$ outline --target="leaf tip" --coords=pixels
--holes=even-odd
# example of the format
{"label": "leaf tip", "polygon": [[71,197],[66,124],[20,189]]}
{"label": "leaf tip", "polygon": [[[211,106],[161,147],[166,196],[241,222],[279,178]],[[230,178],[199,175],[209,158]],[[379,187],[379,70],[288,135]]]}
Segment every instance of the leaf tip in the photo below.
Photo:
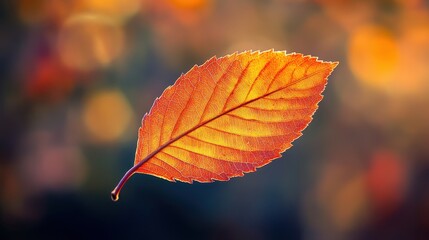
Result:
{"label": "leaf tip", "polygon": [[330,75],[339,64],[339,62],[337,61],[333,62],[326,62],[330,65],[329,66],[330,71],[328,76]]}

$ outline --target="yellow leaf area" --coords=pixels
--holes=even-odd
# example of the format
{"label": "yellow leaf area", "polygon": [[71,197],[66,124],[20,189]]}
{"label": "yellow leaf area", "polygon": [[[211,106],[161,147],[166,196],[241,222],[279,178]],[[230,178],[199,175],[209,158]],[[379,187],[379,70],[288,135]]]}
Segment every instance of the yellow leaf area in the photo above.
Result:
{"label": "yellow leaf area", "polygon": [[171,181],[177,180],[190,183],[194,181],[203,182],[211,182],[215,180],[226,181],[233,177],[241,176],[269,163],[283,152],[292,146],[291,142],[298,138],[309,123],[320,102],[328,77],[338,63],[321,61],[316,58],[297,53],[287,54],[282,51],[263,51],[236,53],[221,58],[213,57],[201,66],[195,66],[188,72],[180,77],[173,86],[168,87],[160,97],[156,99],[149,113],[144,116],[139,133],[134,164],[112,194],[112,198],[118,198],[113,193],[118,193],[124,182],[135,172],[153,175]]}

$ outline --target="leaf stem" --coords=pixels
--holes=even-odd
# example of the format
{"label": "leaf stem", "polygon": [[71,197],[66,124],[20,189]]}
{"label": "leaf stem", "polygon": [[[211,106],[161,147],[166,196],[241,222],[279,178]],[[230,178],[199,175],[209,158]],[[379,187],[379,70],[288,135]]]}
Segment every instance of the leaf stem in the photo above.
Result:
{"label": "leaf stem", "polygon": [[116,201],[115,202],[119,200],[119,195],[121,190],[124,185],[128,180],[135,172],[140,165],[136,165],[132,167],[132,168],[127,171],[118,184],[111,193],[111,197],[112,201]]}

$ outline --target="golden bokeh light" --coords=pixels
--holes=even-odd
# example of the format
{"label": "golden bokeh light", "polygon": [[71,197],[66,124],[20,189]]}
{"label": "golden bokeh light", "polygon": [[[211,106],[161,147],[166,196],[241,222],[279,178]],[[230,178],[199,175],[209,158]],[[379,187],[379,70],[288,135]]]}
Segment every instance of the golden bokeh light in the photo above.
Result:
{"label": "golden bokeh light", "polygon": [[18,15],[21,21],[31,24],[35,23],[39,23],[46,20],[56,20],[63,21],[68,16],[72,14],[83,14],[81,13],[91,14],[104,15],[115,21],[123,21],[135,15],[140,9],[141,0],[129,0],[125,1],[117,0],[85,0],[67,1],[45,0],[18,0],[16,6]]}
{"label": "golden bokeh light", "polygon": [[195,10],[200,9],[206,6],[209,2],[209,0],[185,0],[187,1],[179,0],[169,0],[169,2],[179,9],[188,10]]}
{"label": "golden bokeh light", "polygon": [[116,23],[101,15],[84,14],[82,15],[73,16],[67,20],[60,32],[58,39],[58,50],[61,58],[64,64],[73,69],[87,71],[107,66],[123,52],[124,48],[124,34],[120,26]]}
{"label": "golden bokeh light", "polygon": [[116,18],[117,20],[121,20],[132,16],[137,13],[140,9],[141,0],[129,0],[125,1],[119,0],[79,0],[75,3],[77,12],[83,12],[99,14],[108,16],[111,18]]}
{"label": "golden bokeh light", "polygon": [[90,96],[84,104],[83,114],[82,115],[84,126],[91,140],[104,143],[117,141],[124,137],[124,135],[130,124],[130,122],[134,115],[130,106],[123,93],[117,90],[103,90]]}
{"label": "golden bokeh light", "polygon": [[399,62],[399,51],[397,42],[387,30],[379,26],[363,26],[354,31],[349,41],[348,48],[348,63],[353,73],[359,81],[365,85],[381,89],[388,89],[394,78]]}
{"label": "golden bokeh light", "polygon": [[400,64],[400,68],[397,75],[397,81],[395,81],[395,90],[400,93],[409,95],[420,94],[424,94],[428,89],[429,67],[429,22],[425,24],[410,24],[406,27],[400,42],[401,55]]}

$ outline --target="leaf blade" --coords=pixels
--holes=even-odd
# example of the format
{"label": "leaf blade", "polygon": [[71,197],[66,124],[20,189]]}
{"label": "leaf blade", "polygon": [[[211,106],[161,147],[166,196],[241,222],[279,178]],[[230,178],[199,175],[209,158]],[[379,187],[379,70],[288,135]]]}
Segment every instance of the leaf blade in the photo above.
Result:
{"label": "leaf blade", "polygon": [[197,181],[202,182],[222,181],[251,172],[281,156],[280,153],[291,147],[293,140],[302,135],[302,131],[310,122],[320,100],[329,76],[338,63],[320,61],[313,57],[300,54],[290,54],[272,51],[261,52],[250,52],[236,53],[220,58],[213,57],[201,66],[195,66],[187,73],[181,76],[172,87],[168,87],[155,102],[150,112],[142,119],[142,126],[139,130],[139,135],[134,166],[130,171],[153,175],[171,181],[179,180],[185,182]]}

